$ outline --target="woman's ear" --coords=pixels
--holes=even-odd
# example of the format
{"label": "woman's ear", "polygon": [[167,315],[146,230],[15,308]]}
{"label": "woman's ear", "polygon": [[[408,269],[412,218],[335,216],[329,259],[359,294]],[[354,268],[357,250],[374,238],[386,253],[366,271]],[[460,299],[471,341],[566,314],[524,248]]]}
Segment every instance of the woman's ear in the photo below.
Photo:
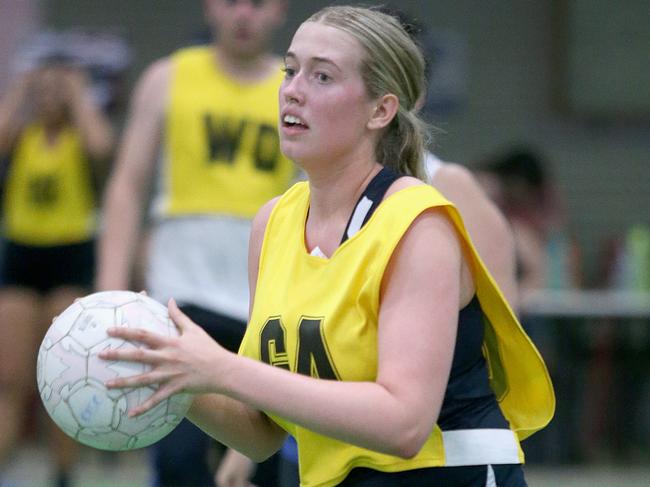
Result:
{"label": "woman's ear", "polygon": [[396,115],[399,108],[399,100],[397,96],[393,94],[385,94],[377,100],[377,101],[374,105],[374,109],[367,124],[367,129],[374,130],[382,129],[390,124],[390,123]]}

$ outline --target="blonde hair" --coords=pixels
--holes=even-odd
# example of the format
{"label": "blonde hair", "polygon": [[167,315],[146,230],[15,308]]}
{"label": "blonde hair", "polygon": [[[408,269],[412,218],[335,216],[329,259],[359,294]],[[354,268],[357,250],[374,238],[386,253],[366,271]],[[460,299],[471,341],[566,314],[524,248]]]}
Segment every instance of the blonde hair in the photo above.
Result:
{"label": "blonde hair", "polygon": [[425,64],[422,52],[405,30],[397,18],[371,8],[344,6],[331,6],[318,11],[306,21],[320,23],[342,30],[356,39],[365,51],[360,67],[362,78],[369,96],[374,99],[390,93],[395,95],[399,100],[398,112],[377,144],[376,151],[377,160],[383,165],[391,168],[402,174],[423,178],[422,160],[428,140],[429,127],[417,114],[417,103],[425,89]]}

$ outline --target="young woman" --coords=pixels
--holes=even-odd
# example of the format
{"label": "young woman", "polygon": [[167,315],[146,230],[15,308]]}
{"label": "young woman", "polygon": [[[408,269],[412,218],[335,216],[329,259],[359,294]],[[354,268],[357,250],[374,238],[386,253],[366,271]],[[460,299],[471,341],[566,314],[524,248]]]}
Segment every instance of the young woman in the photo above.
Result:
{"label": "young woman", "polygon": [[188,417],[215,438],[259,461],[278,450],[288,431],[296,438],[299,450],[301,483],[306,486],[365,485],[525,485],[519,441],[548,423],[554,407],[553,391],[543,363],[471,245],[457,212],[436,190],[420,181],[424,133],[414,108],[423,88],[423,63],[421,53],[394,17],[367,8],[331,7],[319,11],[299,27],[285,56],[286,75],[279,92],[281,150],[304,169],[309,179],[263,207],[254,221],[250,247],[251,317],[238,356],[216,345],[171,302],[168,310],[183,334],[173,339],[131,329],[112,329],[111,335],[145,343],[151,350],[104,352],[102,358],[138,361],[154,365],[147,374],[110,381],[109,388],[158,383],[159,391],[130,414],[142,413],[169,395],[183,390],[198,393]]}
{"label": "young woman", "polygon": [[[0,429],[0,470],[17,443],[33,391],[37,348],[51,320],[77,298],[90,292],[93,278],[96,219],[97,183],[101,178],[112,149],[113,133],[110,122],[90,93],[87,75],[63,59],[56,58],[44,61],[43,65],[17,77],[0,101],[0,175],[4,175],[2,197],[2,237],[6,243],[0,266],[0,414],[3,419]],[[56,462],[58,487],[68,485],[75,459],[76,443],[51,423],[52,454]]]}

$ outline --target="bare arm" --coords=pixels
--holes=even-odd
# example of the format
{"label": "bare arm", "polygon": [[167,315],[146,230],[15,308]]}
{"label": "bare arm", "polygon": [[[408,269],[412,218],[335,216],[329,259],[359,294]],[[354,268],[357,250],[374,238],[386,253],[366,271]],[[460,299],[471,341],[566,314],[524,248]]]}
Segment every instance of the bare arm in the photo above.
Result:
{"label": "bare arm", "polygon": [[25,74],[17,77],[4,94],[0,100],[0,155],[7,154],[11,149],[24,123],[24,111],[28,95],[31,76],[30,74]]}
{"label": "bare arm", "polygon": [[108,158],[113,148],[114,134],[109,120],[92,98],[89,92],[87,76],[81,71],[72,68],[66,75],[69,93],[69,104],[73,123],[79,132],[85,148],[93,160],[102,161]]}
{"label": "bare arm", "polygon": [[227,446],[258,462],[263,461],[279,450],[286,436],[286,432],[273,422],[262,412],[249,406],[242,402],[224,395],[216,394],[203,394],[196,397],[187,415],[188,419],[208,434]]}
{"label": "bare arm", "polygon": [[[385,453],[407,457],[415,455],[431,432],[439,413],[451,365],[458,316],[462,262],[460,245],[450,222],[439,211],[426,211],[415,221],[398,246],[385,275],[379,321],[378,372],[376,380],[371,382],[351,382],[317,379],[294,373],[228,352],[202,334],[200,328],[181,315],[172,303],[170,313],[181,329],[181,336],[172,338],[156,336],[141,330],[113,329],[111,335],[143,342],[150,348],[133,351],[112,350],[102,353],[102,358],[136,360],[154,364],[152,371],[142,375],[113,381],[109,387],[126,387],[148,383],[161,383],[157,393],[132,413],[140,414],[169,395],[182,390],[219,393],[208,406],[204,400],[191,410],[191,419],[199,423],[207,416],[207,432],[255,459],[263,459],[270,452],[250,452],[250,444],[260,439],[271,438],[274,426],[269,422],[264,427],[264,416],[256,411],[267,411],[322,434],[350,443]],[[261,425],[263,433],[247,438],[240,436],[233,443],[230,436],[234,430],[240,435],[249,431],[253,432]],[[283,437],[277,436],[277,448]],[[218,399],[227,396],[233,400]]]}
{"label": "bare arm", "polygon": [[544,287],[546,280],[546,253],[544,243],[538,232],[525,222],[517,219],[513,219],[512,224],[513,231],[516,239],[516,249],[521,267],[521,274],[519,282],[521,293],[524,294]]}
{"label": "bare arm", "polygon": [[127,289],[133,257],[138,241],[145,196],[152,174],[161,134],[170,70],[170,65],[166,59],[152,65],[144,74],[136,87],[132,100],[128,121],[118,150],[116,166],[107,186],[104,204],[105,227],[99,243],[98,265],[96,283],[96,289]]}
{"label": "bare arm", "polygon": [[229,449],[222,458],[215,475],[215,479],[217,487],[252,487],[250,480],[256,469],[256,465],[249,458],[235,450]]}
{"label": "bare arm", "polygon": [[488,197],[469,170],[456,164],[445,163],[435,174],[432,184],[436,188],[457,207],[462,217],[468,232],[479,254],[513,309],[517,309],[518,297],[515,266],[515,246],[513,234],[509,225],[502,213]]}
{"label": "bare arm", "polygon": [[248,270],[249,292],[249,317],[252,312],[252,309],[255,297],[262,246],[267,224],[273,209],[280,197],[276,197],[265,204],[258,212],[252,223],[248,254]]}

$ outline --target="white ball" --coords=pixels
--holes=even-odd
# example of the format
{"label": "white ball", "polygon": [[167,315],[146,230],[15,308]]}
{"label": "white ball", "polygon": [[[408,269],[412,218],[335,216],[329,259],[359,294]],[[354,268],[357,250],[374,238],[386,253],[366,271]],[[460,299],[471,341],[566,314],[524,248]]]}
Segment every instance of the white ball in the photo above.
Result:
{"label": "white ball", "polygon": [[175,394],[144,414],[131,418],[127,416],[128,411],[144,401],[157,390],[155,386],[124,389],[107,389],[103,384],[109,379],[140,374],[150,369],[148,365],[119,361],[106,361],[97,356],[100,351],[107,349],[124,349],[142,347],[143,345],[107,336],[106,329],[115,326],[142,328],[168,336],[179,334],[164,305],[144,295],[128,291],[107,291],[89,295],[75,302],[56,318],[46,333],[38,352],[37,375],[38,389],[46,410],[57,425],[67,434],[79,442],[95,448],[114,451],[135,449],[150,445],[171,432],[182,419],[189,408],[192,398],[189,394]]}

